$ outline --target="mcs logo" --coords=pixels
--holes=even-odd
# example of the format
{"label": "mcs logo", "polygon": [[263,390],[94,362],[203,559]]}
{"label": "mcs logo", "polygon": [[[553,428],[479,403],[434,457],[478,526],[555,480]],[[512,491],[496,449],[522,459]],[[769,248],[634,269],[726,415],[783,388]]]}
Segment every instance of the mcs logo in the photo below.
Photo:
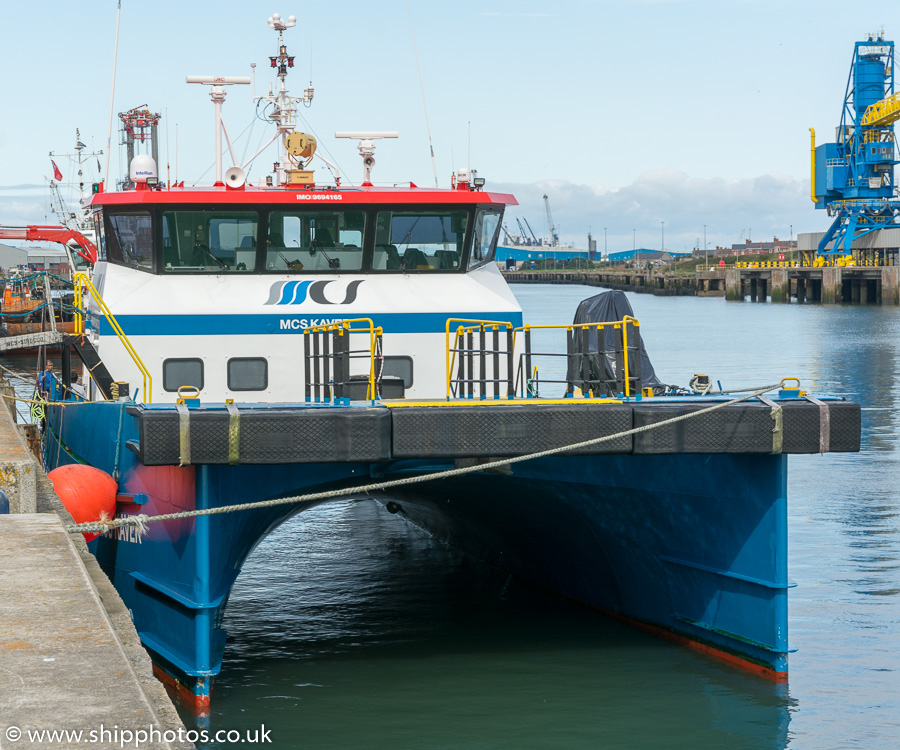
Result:
{"label": "mcs logo", "polygon": [[327,285],[334,283],[333,280],[312,281],[308,280],[293,280],[291,281],[279,281],[272,285],[266,305],[300,305],[308,299],[317,304],[324,305],[348,305],[353,303],[356,299],[358,287],[362,284],[363,280],[351,281],[346,288],[343,301],[334,301],[326,298],[325,293]]}

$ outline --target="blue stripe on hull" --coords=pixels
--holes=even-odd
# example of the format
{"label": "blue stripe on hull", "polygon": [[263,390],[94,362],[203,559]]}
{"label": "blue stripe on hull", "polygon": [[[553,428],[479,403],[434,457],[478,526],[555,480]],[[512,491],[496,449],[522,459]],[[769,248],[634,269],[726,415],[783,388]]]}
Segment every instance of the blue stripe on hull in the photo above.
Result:
{"label": "blue stripe on hull", "polygon": [[[325,324],[345,319],[370,318],[387,333],[445,333],[447,319],[470,318],[508,322],[518,327],[522,325],[522,314],[518,312],[404,313],[377,313],[334,311],[311,313],[282,309],[278,314],[136,315],[121,314],[116,318],[125,333],[130,336],[155,335],[257,335],[298,333],[311,326]],[[105,317],[100,317],[100,335],[116,335]]]}

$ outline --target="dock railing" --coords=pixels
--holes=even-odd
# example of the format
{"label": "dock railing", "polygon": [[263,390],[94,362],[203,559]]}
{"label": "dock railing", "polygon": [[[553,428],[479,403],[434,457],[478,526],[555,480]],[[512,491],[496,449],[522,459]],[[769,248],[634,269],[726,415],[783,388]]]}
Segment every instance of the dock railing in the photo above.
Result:
{"label": "dock railing", "polygon": [[[508,322],[464,319],[447,320],[446,339],[446,399],[507,399],[540,397],[540,385],[555,384],[565,386],[565,397],[602,398],[621,394],[628,397],[641,392],[641,351],[639,321],[629,316],[617,321],[558,325],[514,326]],[[566,331],[566,352],[538,351],[533,346],[533,331]],[[565,358],[567,367],[566,379],[541,379],[538,362],[546,358]],[[452,342],[450,329],[456,325]]]}
{"label": "dock railing", "polygon": [[75,293],[74,303],[75,311],[75,334],[85,334],[83,295],[84,286],[88,289],[92,299],[97,305],[110,324],[122,344],[142,375],[143,379],[143,385],[144,403],[151,403],[152,397],[152,376],[112,313],[85,272],[76,272],[73,280]]}
{"label": "dock railing", "polygon": [[[372,400],[381,396],[381,376],[383,368],[382,339],[383,329],[375,326],[372,319],[361,318],[341,321],[307,328],[304,332],[304,354],[305,400],[309,402],[331,402],[338,399],[360,400],[357,390],[365,382],[365,400]],[[368,345],[361,348],[351,348],[351,337],[356,342],[361,334],[368,339]],[[352,367],[354,360],[365,360],[368,364],[367,372],[351,372],[360,368]]]}

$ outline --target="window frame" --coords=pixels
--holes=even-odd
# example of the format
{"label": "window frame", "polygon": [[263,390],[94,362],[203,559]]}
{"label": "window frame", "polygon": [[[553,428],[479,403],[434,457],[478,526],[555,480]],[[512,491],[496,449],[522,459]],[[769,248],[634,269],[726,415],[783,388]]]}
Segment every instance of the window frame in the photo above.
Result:
{"label": "window frame", "polygon": [[[390,360],[407,360],[409,364],[409,383],[407,384],[406,379],[403,377],[404,389],[408,389],[412,387],[415,379],[414,358],[409,355],[387,355],[383,357],[386,364]],[[387,377],[398,377],[395,375],[390,375]],[[384,376],[384,372],[382,370],[382,376]]]}
{"label": "window frame", "polygon": [[[468,204],[449,204],[387,203],[371,206],[372,222],[372,229],[370,233],[370,254],[365,272],[376,275],[420,275],[453,274],[466,273],[466,266],[468,254],[467,249],[471,241],[474,226],[475,206]],[[451,268],[407,269],[403,268],[389,269],[374,269],[374,255],[376,247],[377,219],[377,214],[383,212],[391,213],[418,212],[448,213],[453,211],[466,213],[466,227],[463,238],[458,268]]]}
{"label": "window frame", "polygon": [[[491,205],[487,206],[483,205],[476,207],[474,220],[472,226],[472,237],[466,254],[467,258],[467,272],[483,266],[495,260],[497,247],[503,219],[505,206]],[[488,255],[475,263],[469,263],[469,259],[473,256],[475,248],[474,245],[475,237],[474,233],[478,220],[486,214],[496,214],[498,217],[498,222],[490,243]]]}
{"label": "window frame", "polygon": [[[104,258],[107,262],[117,266],[152,274],[158,274],[158,256],[161,249],[160,239],[161,225],[157,227],[156,211],[149,207],[137,206],[124,206],[119,210],[102,210],[105,243]],[[119,235],[112,223],[113,217],[124,216],[138,216],[136,215],[149,216],[151,223],[151,236],[153,244],[149,267],[128,263],[123,260],[113,259],[109,251],[111,238],[115,236],[115,242],[119,244]]]}
{"label": "window frame", "polygon": [[[269,360],[265,357],[232,357],[227,359],[226,364],[226,386],[228,391],[237,392],[262,392],[268,390],[269,384]],[[264,373],[264,386],[261,388],[237,388],[232,386],[231,382],[231,364],[234,362],[263,362],[265,366]]]}
{"label": "window frame", "polygon": [[[162,203],[150,206],[129,207],[130,210],[115,210],[121,207],[104,207],[102,214],[105,239],[98,248],[107,261],[118,266],[169,277],[225,275],[229,276],[268,275],[326,276],[336,274],[384,275],[465,274],[496,259],[496,248],[506,208],[504,204],[483,203],[477,204],[387,202],[382,203],[348,204],[340,211],[357,211],[363,214],[365,223],[363,231],[361,269],[334,268],[313,270],[266,269],[270,217],[271,213],[297,214],[322,212],[321,206],[304,206],[295,208],[289,204],[266,204],[240,203],[211,207],[206,204],[192,203]],[[162,214],[176,212],[197,212],[214,213],[220,211],[227,213],[255,213],[257,217],[257,241],[254,267],[244,271],[202,270],[169,271],[165,269]],[[465,213],[467,222],[458,268],[406,269],[374,269],[377,216],[379,212],[433,212],[437,214],[452,211]],[[146,268],[109,259],[108,253],[110,226],[108,216],[135,213],[149,215],[154,223],[153,237],[154,247],[152,268]],[[475,226],[479,212],[497,213],[500,218],[492,244],[493,256],[470,266],[468,261],[472,257]]]}
{"label": "window frame", "polygon": [[362,241],[359,247],[360,255],[360,268],[354,269],[341,267],[324,269],[268,269],[266,265],[268,257],[268,243],[270,219],[272,214],[282,214],[288,216],[300,216],[304,214],[325,214],[324,206],[316,205],[292,207],[287,204],[283,206],[277,204],[260,210],[260,215],[265,214],[265,229],[264,242],[257,241],[258,248],[256,273],[263,275],[313,275],[354,273],[361,274],[370,273],[371,257],[367,254],[368,240],[374,216],[367,205],[350,205],[330,208],[333,213],[360,213],[363,218]]}
{"label": "window frame", "polygon": [[[211,207],[204,204],[164,204],[155,208],[154,217],[157,224],[155,233],[159,250],[154,254],[157,262],[158,274],[166,276],[214,276],[218,275],[239,276],[251,275],[259,273],[260,258],[259,237],[267,227],[268,210],[249,204],[224,205]],[[215,219],[215,214],[256,214],[256,242],[253,266],[242,271],[235,268],[224,269],[200,270],[196,269],[186,270],[167,269],[165,259],[165,244],[163,240],[164,215],[173,213],[203,213],[213,215],[210,221]]]}
{"label": "window frame", "polygon": [[[203,359],[198,357],[171,357],[163,360],[162,371],[163,391],[171,393],[177,393],[179,388],[184,387],[197,387],[199,391],[202,391],[205,385],[205,363]],[[170,362],[198,362],[200,365],[200,386],[192,386],[184,384],[178,386],[174,388],[169,388],[167,384],[166,371],[166,365]]]}

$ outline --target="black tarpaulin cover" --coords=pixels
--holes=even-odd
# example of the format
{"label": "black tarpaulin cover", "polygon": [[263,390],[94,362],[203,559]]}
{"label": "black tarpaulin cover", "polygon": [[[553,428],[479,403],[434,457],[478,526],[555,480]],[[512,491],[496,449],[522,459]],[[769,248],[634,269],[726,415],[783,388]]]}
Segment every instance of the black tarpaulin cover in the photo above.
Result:
{"label": "black tarpaulin cover", "polygon": [[[585,392],[591,389],[591,381],[605,383],[607,395],[613,395],[621,389],[623,373],[616,370],[618,348],[621,362],[621,330],[606,327],[589,329],[584,332],[576,329],[568,344],[568,368],[567,379],[570,385],[579,387]],[[624,292],[614,290],[602,293],[584,300],[578,305],[573,324],[620,321],[626,316],[635,316]],[[633,345],[632,335],[637,334],[638,351],[629,351],[629,369],[631,374],[640,372],[640,381],[637,390],[662,384],[655,373],[637,328],[629,327],[629,350]],[[635,367],[639,353],[640,359],[639,367]]]}

